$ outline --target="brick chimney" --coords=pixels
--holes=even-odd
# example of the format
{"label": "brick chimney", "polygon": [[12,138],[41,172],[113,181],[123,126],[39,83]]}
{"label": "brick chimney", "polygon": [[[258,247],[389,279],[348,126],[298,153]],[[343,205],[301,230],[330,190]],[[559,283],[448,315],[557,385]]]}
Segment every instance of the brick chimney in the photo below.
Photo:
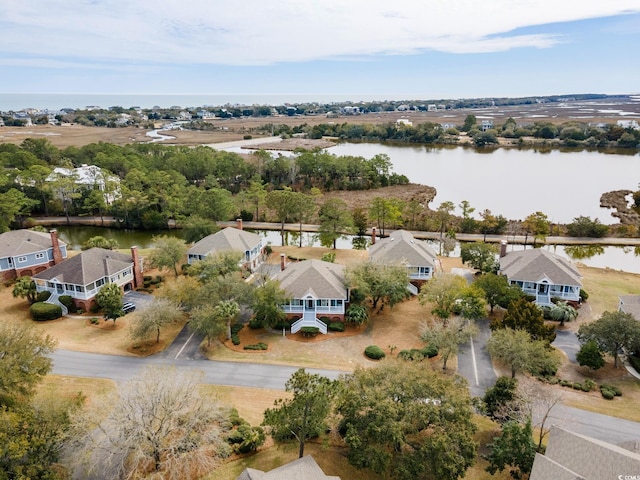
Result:
{"label": "brick chimney", "polygon": [[285,259],[286,257],[284,253],[281,253],[280,256],[280,265],[281,271],[285,270],[286,266],[286,263]]}
{"label": "brick chimney", "polygon": [[376,241],[376,228],[374,227],[372,227],[371,242],[372,245],[375,245]]}
{"label": "brick chimney", "polygon": [[53,229],[49,231],[50,235],[53,253],[53,260],[55,266],[63,261],[62,253],[60,249],[59,242],[57,234],[57,230]]}
{"label": "brick chimney", "polygon": [[142,287],[144,283],[143,276],[143,272],[142,263],[140,258],[138,254],[138,250],[137,246],[131,246],[131,255],[133,262],[134,288]]}
{"label": "brick chimney", "polygon": [[500,244],[500,258],[504,257],[506,255],[507,251],[507,242],[508,241],[502,240]]}
{"label": "brick chimney", "polygon": [[241,218],[237,218],[239,219],[236,219],[236,228],[240,230],[243,230],[243,222]]}

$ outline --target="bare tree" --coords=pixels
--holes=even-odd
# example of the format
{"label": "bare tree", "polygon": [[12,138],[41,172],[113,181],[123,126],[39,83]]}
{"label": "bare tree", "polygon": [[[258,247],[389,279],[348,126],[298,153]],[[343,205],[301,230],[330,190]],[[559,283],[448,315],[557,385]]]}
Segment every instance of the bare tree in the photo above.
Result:
{"label": "bare tree", "polygon": [[156,339],[156,343],[159,343],[161,328],[179,319],[183,314],[175,303],[165,298],[158,298],[142,309],[134,318],[131,327],[130,335],[132,339],[144,341],[150,339],[155,333]]}
{"label": "bare tree", "polygon": [[75,443],[68,451],[73,451],[77,461],[86,469],[84,475],[99,475],[100,478],[131,479],[155,473],[166,479],[183,479],[198,478],[215,467],[218,461],[229,454],[230,450],[223,437],[225,414],[217,402],[202,396],[198,387],[203,373],[194,371],[178,372],[172,367],[148,367],[119,388],[115,394],[92,403],[90,408],[86,409],[76,423],[79,432],[84,432],[75,436]]}

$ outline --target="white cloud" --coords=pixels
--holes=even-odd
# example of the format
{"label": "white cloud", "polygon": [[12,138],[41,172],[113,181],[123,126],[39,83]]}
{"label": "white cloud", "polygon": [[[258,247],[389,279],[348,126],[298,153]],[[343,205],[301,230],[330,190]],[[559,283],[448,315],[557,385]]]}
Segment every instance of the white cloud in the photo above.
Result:
{"label": "white cloud", "polygon": [[4,35],[0,48],[0,60],[20,56],[58,59],[62,64],[106,61],[152,63],[251,65],[265,65],[281,62],[298,62],[346,57],[365,57],[378,54],[409,54],[429,50],[453,53],[493,52],[525,47],[546,48],[571,38],[543,33],[510,35],[515,29],[627,13],[640,13],[638,0],[587,1],[579,0],[397,0],[275,0],[268,2],[261,0],[137,0],[130,2],[119,0],[4,0],[0,6],[0,27]]}

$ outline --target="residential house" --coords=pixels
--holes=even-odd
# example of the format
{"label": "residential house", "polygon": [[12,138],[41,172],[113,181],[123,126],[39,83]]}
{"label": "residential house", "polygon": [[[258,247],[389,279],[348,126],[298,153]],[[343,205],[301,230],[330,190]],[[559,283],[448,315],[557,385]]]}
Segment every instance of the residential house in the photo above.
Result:
{"label": "residential house", "polygon": [[114,283],[120,286],[123,291],[131,290],[143,286],[142,261],[138,255],[137,247],[132,247],[129,255],[110,250],[99,248],[92,248],[70,258],[32,277],[36,284],[37,292],[46,291],[51,292],[53,298],[65,295],[72,296],[77,307],[89,311],[96,305],[95,298],[101,287],[109,283]]}
{"label": "residential house", "polygon": [[[94,165],[87,165],[85,164],[80,167],[74,168],[70,168],[56,167],[51,174],[47,177],[46,181],[50,182],[54,181],[60,177],[73,177],[76,186],[80,189],[98,189],[105,192],[104,196],[106,204],[111,204],[120,196],[119,187],[120,178]],[[114,188],[107,188],[110,182]]]}
{"label": "residential house", "polygon": [[286,265],[284,253],[281,257],[281,270],[274,277],[290,298],[282,307],[288,318],[297,320],[292,324],[291,333],[297,333],[301,327],[318,327],[323,334],[327,333],[326,324],[320,321],[318,317],[328,317],[330,321],[343,321],[346,307],[349,300],[349,290],[345,285],[344,266],[318,260],[307,260]]}
{"label": "residential house", "polygon": [[494,128],[494,125],[493,120],[482,120],[481,125],[481,129],[483,132]]}
{"label": "residential house", "polygon": [[410,281],[418,285],[432,278],[436,268],[437,262],[436,252],[423,240],[416,240],[412,234],[404,230],[398,230],[393,232],[387,237],[376,241],[374,230],[372,236],[372,244],[369,248],[369,258],[373,262],[385,265],[392,265],[405,266],[409,277]]}
{"label": "residential house", "polygon": [[633,315],[635,319],[640,320],[640,295],[620,295],[619,298],[619,304],[618,309],[619,311]]}
{"label": "residential house", "polygon": [[330,480],[340,480],[339,476],[327,476],[314,460],[312,456],[308,455],[281,466],[268,472],[263,471],[250,468],[245,469],[236,480]]}
{"label": "residential house", "polygon": [[262,262],[264,250],[263,239],[260,235],[242,230],[242,220],[238,220],[238,228],[228,227],[202,239],[189,248],[187,252],[187,260],[189,264],[202,260],[208,255],[228,251],[235,251],[242,252],[243,256],[240,265],[250,271],[254,271]]}
{"label": "residential house", "polygon": [[635,479],[640,478],[640,442],[634,440],[618,445],[611,444],[588,436],[569,431],[552,425],[549,436],[545,454],[536,454],[529,480],[576,480]]}
{"label": "residential house", "polygon": [[61,263],[67,256],[67,245],[58,239],[57,233],[54,229],[48,233],[25,229],[6,232],[0,235],[0,272],[4,281],[8,281],[23,276],[32,276],[45,270],[54,265]]}
{"label": "residential house", "polygon": [[576,267],[567,259],[542,248],[506,252],[506,243],[502,242],[499,273],[506,276],[510,284],[519,286],[524,293],[535,297],[535,302],[540,305],[548,305],[552,303],[552,297],[571,302],[580,302],[581,276]]}

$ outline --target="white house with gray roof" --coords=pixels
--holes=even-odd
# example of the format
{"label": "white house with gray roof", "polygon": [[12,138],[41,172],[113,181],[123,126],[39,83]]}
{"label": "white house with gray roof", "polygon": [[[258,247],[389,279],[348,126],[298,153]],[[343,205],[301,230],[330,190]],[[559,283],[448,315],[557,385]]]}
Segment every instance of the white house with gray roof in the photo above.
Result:
{"label": "white house with gray roof", "polygon": [[581,275],[576,268],[568,259],[541,248],[508,252],[504,252],[504,248],[500,260],[500,269],[499,273],[506,276],[510,284],[519,286],[525,294],[534,296],[536,304],[543,305],[548,305],[552,303],[551,298],[558,298],[565,301],[580,302]]}
{"label": "white house with gray roof", "polygon": [[437,257],[435,251],[424,241],[415,239],[413,235],[407,231],[403,230],[399,230],[391,233],[388,237],[380,239],[369,247],[369,258],[373,262],[385,265],[390,265],[405,266],[410,280],[419,282],[429,280],[433,275],[435,271],[437,263]]}
{"label": "white house with gray roof", "polygon": [[67,245],[58,239],[57,232],[53,230],[47,233],[26,229],[22,229],[0,233],[0,273],[5,281],[24,276],[32,276],[54,265],[62,262],[67,256]]}
{"label": "white house with gray roof", "polygon": [[283,268],[274,278],[290,298],[282,307],[288,318],[298,320],[292,324],[292,333],[296,333],[301,328],[307,326],[319,328],[322,333],[327,334],[326,324],[320,321],[318,317],[328,317],[330,321],[340,321],[344,320],[346,305],[349,300],[349,289],[345,286],[344,269],[343,265],[316,260],[308,260],[291,263],[285,266],[283,258],[282,264]]}
{"label": "white house with gray roof", "polygon": [[120,179],[106,170],[94,165],[85,165],[75,168],[56,167],[46,180],[48,182],[53,182],[62,177],[72,178],[78,190],[97,189],[104,192],[104,199],[107,204],[112,204],[120,195]]}
{"label": "white house with gray roof", "polygon": [[202,260],[209,255],[223,252],[234,251],[243,253],[242,266],[252,271],[256,269],[262,261],[264,248],[263,239],[260,235],[236,228],[228,227],[204,238],[193,245],[187,252],[187,260],[189,264]]}
{"label": "white house with gray roof", "polygon": [[49,291],[54,298],[65,295],[72,296],[77,307],[89,311],[95,304],[95,297],[100,289],[108,283],[115,283],[125,290],[129,290],[143,286],[142,265],[141,260],[138,256],[137,247],[131,247],[131,255],[96,247],[82,252],[32,277],[35,283],[37,292]]}

